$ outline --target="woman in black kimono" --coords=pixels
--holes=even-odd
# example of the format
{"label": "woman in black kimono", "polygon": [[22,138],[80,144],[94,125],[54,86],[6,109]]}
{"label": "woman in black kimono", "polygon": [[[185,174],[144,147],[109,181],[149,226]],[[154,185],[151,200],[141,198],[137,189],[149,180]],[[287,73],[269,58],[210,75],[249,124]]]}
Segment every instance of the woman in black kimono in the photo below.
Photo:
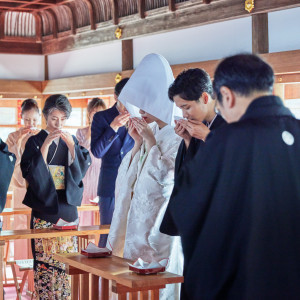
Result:
{"label": "woman in black kimono", "polygon": [[[52,95],[46,100],[43,112],[47,124],[47,128],[29,139],[22,157],[21,166],[22,173],[28,184],[27,191],[23,204],[32,208],[32,219],[31,224],[33,229],[51,228],[60,218],[69,222],[75,221],[78,217],[77,206],[81,205],[83,189],[82,180],[91,162],[88,150],[80,146],[76,138],[63,130],[63,126],[70,115],[72,108],[67,98],[62,95]],[[77,237],[62,237],[60,238],[34,239],[32,243],[34,262],[34,275],[35,289],[38,299],[70,299],[70,277],[65,274],[65,266],[52,258],[55,252],[66,253],[77,252]]]}
{"label": "woman in black kimono", "polygon": [[[9,152],[8,149],[7,144],[3,142],[1,138],[0,139],[0,213],[2,212],[5,206],[7,193],[8,188],[11,180],[15,165],[16,159],[15,155]],[[0,215],[0,231],[2,228],[2,218]],[[4,295],[4,291],[0,292]]]}
{"label": "woman in black kimono", "polygon": [[14,169],[15,162],[16,160],[15,155],[9,152],[8,149],[7,145],[3,142],[1,138],[0,139],[0,191],[0,212],[2,212],[4,208],[6,201],[6,195]]}

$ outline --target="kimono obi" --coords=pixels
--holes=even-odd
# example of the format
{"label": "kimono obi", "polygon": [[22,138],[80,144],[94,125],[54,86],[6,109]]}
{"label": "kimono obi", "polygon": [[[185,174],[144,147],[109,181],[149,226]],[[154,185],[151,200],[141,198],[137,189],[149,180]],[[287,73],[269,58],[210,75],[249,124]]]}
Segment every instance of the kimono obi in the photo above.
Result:
{"label": "kimono obi", "polygon": [[49,165],[50,174],[51,174],[55,187],[56,190],[64,190],[65,188],[65,166],[59,165]]}
{"label": "kimono obi", "polygon": [[58,145],[57,145],[53,142],[49,148],[47,159],[49,170],[53,180],[54,184],[56,190],[65,190],[65,172],[68,161],[68,149],[66,145],[60,140],[59,141]]}

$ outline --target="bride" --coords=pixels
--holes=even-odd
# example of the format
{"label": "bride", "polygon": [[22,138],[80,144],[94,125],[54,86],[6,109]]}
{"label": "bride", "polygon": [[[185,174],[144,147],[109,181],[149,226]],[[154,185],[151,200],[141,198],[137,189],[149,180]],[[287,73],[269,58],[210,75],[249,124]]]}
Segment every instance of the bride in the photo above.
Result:
{"label": "bride", "polygon": [[[175,159],[181,138],[175,134],[174,129],[170,124],[174,120],[175,106],[168,98],[167,91],[173,80],[173,76],[170,66],[161,55],[151,54],[144,58],[122,91],[120,99],[131,113],[133,105],[140,108],[141,118],[133,117],[129,123],[129,133],[134,140],[135,144],[132,150],[125,156],[119,169],[116,185],[115,209],[109,234],[108,241],[113,249],[113,254],[122,257],[133,260],[140,258],[148,262],[169,258],[169,265],[167,271],[178,274],[182,274],[182,252],[179,237],[173,237],[160,233],[159,228],[163,217],[173,188]],[[160,299],[179,299],[179,285],[169,285],[160,292]]]}

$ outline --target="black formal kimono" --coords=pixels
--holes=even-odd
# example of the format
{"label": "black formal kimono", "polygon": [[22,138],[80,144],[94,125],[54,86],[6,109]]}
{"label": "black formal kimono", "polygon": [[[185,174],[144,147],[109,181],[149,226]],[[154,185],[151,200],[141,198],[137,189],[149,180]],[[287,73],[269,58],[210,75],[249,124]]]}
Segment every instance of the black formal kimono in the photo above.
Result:
{"label": "black formal kimono", "polygon": [[183,250],[186,264],[184,289],[185,299],[220,299],[224,300],[283,299],[299,299],[300,293],[300,121],[295,119],[289,110],[284,107],[280,98],[273,96],[265,96],[257,99],[250,104],[246,112],[238,122],[232,123],[211,133],[202,149],[181,179],[181,189],[177,191],[177,196],[189,199],[183,205],[178,201],[170,201],[170,211],[182,240]]}
{"label": "black formal kimono", "polygon": [[[78,217],[77,208],[81,203],[83,191],[83,185],[82,180],[91,162],[89,151],[79,145],[75,137],[73,137],[75,144],[75,158],[71,159],[67,144],[60,138],[58,144],[54,142],[50,145],[47,157],[47,164],[45,163],[40,150],[48,134],[43,129],[41,132],[30,138],[27,142],[21,161],[21,167],[22,173],[28,184],[27,192],[23,203],[32,208],[32,217],[31,228],[36,229],[50,228],[61,218],[66,221],[70,222],[75,221]],[[54,294],[56,299],[70,299],[70,278],[65,272],[65,266],[53,258],[54,253],[68,253],[77,252],[77,238],[73,236],[61,238],[37,239],[32,240],[32,247],[34,262],[34,275],[35,291],[41,299],[54,299]]]}
{"label": "black formal kimono", "polygon": [[[41,130],[41,132],[29,139],[27,143],[22,157],[21,164],[22,175],[26,180],[28,184],[27,192],[24,199],[23,204],[27,205],[40,214],[46,213],[52,223],[58,221],[53,219],[51,216],[59,214],[60,209],[61,199],[64,198],[63,204],[76,207],[81,205],[83,190],[83,186],[82,179],[84,176],[91,163],[89,151],[79,145],[77,139],[73,137],[75,144],[75,158],[72,164],[68,165],[67,161],[62,162],[65,167],[65,189],[64,193],[58,193],[56,189],[48,167],[45,163],[40,150],[48,134],[45,130]],[[67,160],[68,150],[66,145],[62,139],[59,139],[58,149],[54,142],[53,142],[49,149],[47,160],[49,164],[55,152],[55,156],[59,155],[63,150],[64,152],[63,159]],[[67,221],[74,221],[77,217],[76,215],[75,218],[66,220]]]}
{"label": "black formal kimono", "polygon": [[[170,198],[170,201],[177,201],[183,203],[185,199],[181,199],[173,200],[175,197],[177,188],[180,188],[180,176],[184,178],[184,175],[179,173],[185,172],[183,166],[188,164],[194,158],[198,151],[200,147],[206,143],[202,140],[200,140],[193,137],[190,142],[188,149],[187,150],[183,139],[179,147],[175,162],[174,187],[173,191]],[[161,232],[172,236],[178,236],[179,234],[175,224],[173,220],[169,210],[169,205],[166,210],[165,215],[161,224],[160,229]],[[211,131],[223,126],[227,122],[220,116],[218,114],[209,127]]]}
{"label": "black formal kimono", "polygon": [[15,155],[9,152],[7,146],[2,140],[0,137],[0,212],[2,212],[5,206],[7,192],[13,172],[16,159]]}

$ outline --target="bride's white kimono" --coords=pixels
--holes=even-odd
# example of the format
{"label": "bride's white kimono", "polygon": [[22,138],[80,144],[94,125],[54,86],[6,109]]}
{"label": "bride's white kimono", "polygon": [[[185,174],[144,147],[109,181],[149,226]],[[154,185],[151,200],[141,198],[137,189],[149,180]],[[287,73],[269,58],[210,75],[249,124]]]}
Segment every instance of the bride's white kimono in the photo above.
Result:
{"label": "bride's white kimono", "polygon": [[[169,124],[159,130],[157,123],[152,127],[154,135],[156,139],[156,145],[154,145],[147,154],[144,142],[140,150],[134,157],[130,165],[131,155],[131,150],[124,158],[118,172],[118,176],[116,181],[115,200],[115,208],[108,238],[108,241],[113,249],[113,254],[119,256],[129,259],[135,260],[140,257],[145,261],[158,261],[164,258],[169,258],[169,264],[167,271],[178,274],[182,274],[183,259],[180,240],[179,237],[173,237],[160,233],[159,228],[163,217],[173,188],[175,159],[181,138],[174,133],[174,129]],[[167,285],[165,289],[161,290],[160,299],[179,299],[179,285]]]}

